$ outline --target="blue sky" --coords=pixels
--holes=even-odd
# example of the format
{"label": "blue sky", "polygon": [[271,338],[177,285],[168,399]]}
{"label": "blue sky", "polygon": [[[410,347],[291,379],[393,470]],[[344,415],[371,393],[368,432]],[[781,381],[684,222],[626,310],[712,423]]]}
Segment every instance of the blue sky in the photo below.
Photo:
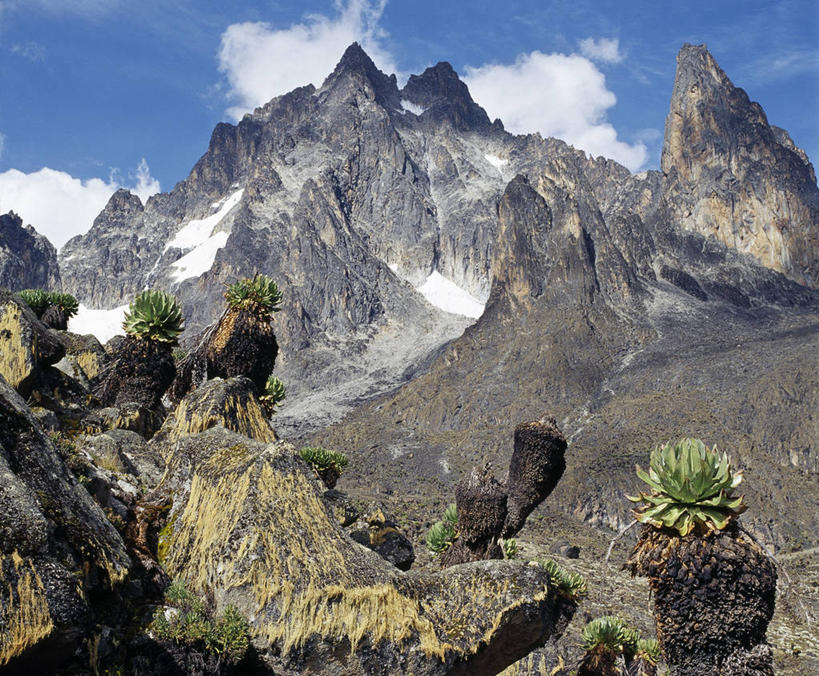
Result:
{"label": "blue sky", "polygon": [[560,136],[591,152],[614,157],[634,170],[657,167],[678,49],[684,42],[705,43],[734,83],[763,105],[770,122],[786,128],[814,162],[819,154],[816,123],[819,106],[819,4],[815,0],[665,3],[654,1],[526,0],[452,2],[419,0],[262,1],[122,0],[0,0],[0,213],[13,209],[59,245],[70,235],[86,230],[112,190],[123,184],[144,196],[182,180],[206,148],[212,127],[221,120],[233,121],[254,105],[310,80],[318,86],[351,40],[360,40],[379,66],[403,78],[443,59],[451,62],[492,116],[499,115],[512,131],[533,131]]}

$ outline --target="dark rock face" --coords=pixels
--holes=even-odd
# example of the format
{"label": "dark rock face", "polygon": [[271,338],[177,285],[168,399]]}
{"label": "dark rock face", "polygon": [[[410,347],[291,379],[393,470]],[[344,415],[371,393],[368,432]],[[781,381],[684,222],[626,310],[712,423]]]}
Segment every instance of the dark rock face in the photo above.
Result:
{"label": "dark rock face", "polygon": [[30,393],[38,370],[59,361],[66,352],[57,335],[49,330],[20,298],[0,287],[0,373],[7,383],[26,396]]}
{"label": "dark rock face", "polygon": [[13,212],[0,216],[0,287],[6,287],[13,291],[17,291],[28,288],[39,288],[58,291],[61,285],[56,249],[44,236],[39,234],[30,226],[23,227],[22,219]]}
{"label": "dark rock face", "polygon": [[774,611],[777,573],[772,560],[756,545],[740,534],[735,525],[727,530],[705,537],[693,534],[683,537],[672,531],[662,531],[649,527],[644,529],[628,564],[632,573],[647,576],[654,596],[654,609],[658,639],[674,676],[738,675],[751,673],[773,674],[772,653],[766,643],[766,631]]}
{"label": "dark rock face", "polygon": [[508,499],[507,503],[508,511],[504,528],[504,537],[509,537],[520,530],[529,514],[553,491],[562,476],[566,466],[565,457],[567,442],[553,418],[542,418],[537,421],[525,423],[517,426],[514,433],[514,450],[511,458],[507,482]]}
{"label": "dark rock face", "polygon": [[17,393],[0,378],[0,503],[0,578],[0,667],[11,670],[36,667],[49,669],[72,654],[89,618],[89,599],[102,597],[124,579],[131,564],[120,536],[88,494],[66,467],[53,444],[39,426]]}
{"label": "dark rock face", "polygon": [[816,288],[819,283],[819,190],[814,172],[804,153],[795,146],[786,132],[770,126],[761,107],[750,100],[744,91],[735,87],[703,46],[685,45],[678,55],[676,79],[666,126],[661,168],[665,176],[664,196],[680,227],[711,237],[752,256],[766,266],[781,272],[793,280]]}

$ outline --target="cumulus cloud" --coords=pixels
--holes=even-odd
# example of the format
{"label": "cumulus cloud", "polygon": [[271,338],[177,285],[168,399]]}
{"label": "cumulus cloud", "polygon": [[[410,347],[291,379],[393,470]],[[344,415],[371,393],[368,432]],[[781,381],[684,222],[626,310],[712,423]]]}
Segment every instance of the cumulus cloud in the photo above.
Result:
{"label": "cumulus cloud", "polygon": [[619,50],[619,39],[615,38],[604,38],[596,39],[589,37],[579,41],[580,50],[582,55],[591,60],[606,63],[618,63],[623,60],[623,56]]}
{"label": "cumulus cloud", "polygon": [[94,178],[83,181],[64,172],[46,168],[27,174],[15,169],[0,173],[0,214],[13,210],[21,216],[25,224],[30,224],[59,248],[71,237],[86,232],[114,192],[121,187],[127,187],[144,201],[160,190],[159,182],[151,176],[147,162],[143,158],[136,170],[130,177],[130,186],[124,185],[117,172],[113,172],[107,181],[99,178]]}
{"label": "cumulus cloud", "polygon": [[267,23],[251,22],[232,24],[223,33],[218,55],[220,71],[224,72],[228,85],[228,97],[236,103],[228,109],[228,115],[238,120],[244,114],[265,103],[274,97],[309,83],[319,86],[339,60],[345,48],[357,40],[380,69],[388,73],[397,72],[392,57],[383,45],[385,33],[377,26],[387,0],[349,0],[335,3],[337,15],[333,18],[320,14],[307,15],[302,22],[278,29]]}
{"label": "cumulus cloud", "polygon": [[464,79],[474,99],[485,108],[491,118],[500,117],[508,131],[515,133],[539,132],[544,136],[557,137],[596,156],[601,155],[614,159],[633,171],[640,169],[647,159],[647,150],[644,143],[629,144],[619,139],[617,132],[606,119],[606,111],[616,104],[616,97],[606,86],[605,77],[588,58],[578,55],[548,54],[534,51],[519,55],[514,64],[491,64],[478,67],[466,67]]}

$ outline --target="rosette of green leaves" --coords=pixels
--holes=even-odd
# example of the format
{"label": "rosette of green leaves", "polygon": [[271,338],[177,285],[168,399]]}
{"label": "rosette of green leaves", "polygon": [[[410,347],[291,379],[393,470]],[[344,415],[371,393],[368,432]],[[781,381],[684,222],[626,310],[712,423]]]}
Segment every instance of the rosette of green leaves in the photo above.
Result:
{"label": "rosette of green leaves", "polygon": [[123,327],[127,334],[141,340],[153,341],[173,345],[177,343],[178,337],[184,329],[182,310],[175,297],[159,290],[147,290],[136,296],[125,315]]}
{"label": "rosette of green leaves", "polygon": [[746,509],[742,496],[734,497],[734,491],[742,481],[742,472],[732,470],[727,454],[719,454],[715,446],[710,452],[700,440],[685,438],[673,444],[669,443],[658,447],[651,454],[649,471],[645,472],[638,466],[636,475],[653,489],[650,493],[641,493],[636,497],[628,497],[633,502],[642,504],[634,512],[636,520],[659,527],[675,528],[683,537],[698,527],[706,532],[722,530],[740,513]]}
{"label": "rosette of green leaves", "polygon": [[636,644],[636,632],[621,618],[614,616],[604,616],[595,619],[588,623],[582,631],[583,645],[587,651],[591,651],[598,647],[602,647],[618,654],[628,650],[630,645]]}
{"label": "rosette of green leaves", "polygon": [[586,580],[582,575],[568,571],[553,560],[548,559],[546,560],[538,560],[535,562],[546,570],[549,575],[551,583],[555,586],[558,592],[565,597],[576,601],[581,599],[587,595],[588,591]]}
{"label": "rosette of green leaves", "polygon": [[428,548],[433,555],[439,555],[451,546],[458,536],[457,527],[458,520],[457,513],[457,509],[455,504],[450,504],[444,512],[443,519],[435,523],[430,529],[427,534],[426,540]]}
{"label": "rosette of green leaves", "polygon": [[250,311],[264,319],[269,319],[272,313],[279,312],[282,295],[277,285],[269,276],[257,274],[252,278],[244,278],[228,286],[224,296],[230,308],[236,310],[245,309]]}
{"label": "rosette of green leaves", "polygon": [[77,299],[72,295],[67,293],[53,292],[47,293],[48,305],[58,307],[67,320],[77,314],[79,305]]}
{"label": "rosette of green leaves", "polygon": [[43,314],[50,304],[49,293],[41,289],[24,289],[19,292],[19,294],[23,300],[39,318]]}
{"label": "rosette of green leaves", "polygon": [[635,658],[642,659],[654,665],[655,665],[660,661],[661,653],[659,642],[655,639],[638,639],[636,646]]}
{"label": "rosette of green leaves", "polygon": [[320,447],[304,447],[299,450],[299,454],[302,459],[309,464],[318,472],[333,468],[341,475],[349,460],[345,454]]}
{"label": "rosette of green leaves", "polygon": [[270,375],[266,382],[264,392],[261,396],[260,399],[269,413],[275,412],[275,407],[286,398],[286,389],[284,383],[277,377]]}

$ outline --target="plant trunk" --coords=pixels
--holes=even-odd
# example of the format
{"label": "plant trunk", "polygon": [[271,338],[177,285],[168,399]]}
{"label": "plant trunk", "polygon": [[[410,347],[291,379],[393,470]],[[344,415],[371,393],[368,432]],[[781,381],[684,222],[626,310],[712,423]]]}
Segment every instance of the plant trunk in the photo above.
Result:
{"label": "plant trunk", "polygon": [[232,310],[228,309],[222,316],[216,328],[210,335],[206,343],[207,373],[208,379],[216,377],[227,378],[238,376],[248,377],[254,384],[258,394],[263,392],[267,379],[273,370],[278,351],[278,344],[270,322],[259,319],[255,314],[247,310]]}
{"label": "plant trunk", "polygon": [[518,532],[523,526],[527,517],[553,490],[561,478],[566,466],[564,455],[567,447],[567,442],[553,418],[545,417],[537,421],[523,423],[517,426],[514,433],[514,450],[510,463],[507,485],[508,495],[508,512],[503,537],[508,538]]}
{"label": "plant trunk", "polygon": [[578,666],[577,676],[620,676],[621,672],[617,664],[617,654],[610,649],[603,646],[599,646],[587,652]]}
{"label": "plant trunk", "polygon": [[775,609],[776,572],[773,563],[759,547],[742,536],[735,523],[724,530],[704,536],[693,533],[683,537],[673,530],[645,527],[627,565],[633,574],[647,576],[654,596],[654,615],[661,647],[673,676],[738,676],[742,674],[773,675],[771,651],[765,642],[767,627]]}
{"label": "plant trunk", "polygon": [[52,329],[64,331],[67,330],[67,318],[60,308],[56,306],[49,306],[42,315],[41,321]]}
{"label": "plant trunk", "polygon": [[118,347],[110,365],[100,377],[100,383],[94,392],[105,406],[117,406],[130,402],[134,402],[151,410],[155,410],[160,407],[163,395],[175,377],[176,369],[170,344],[138,339],[128,335]]}
{"label": "plant trunk", "polygon": [[497,482],[488,465],[482,469],[474,468],[469,476],[461,480],[456,486],[456,504],[458,519],[457,529],[460,537],[441,555],[441,562],[444,567],[472,561],[503,558],[503,552],[497,541],[500,536],[507,514],[507,496],[503,485]]}

